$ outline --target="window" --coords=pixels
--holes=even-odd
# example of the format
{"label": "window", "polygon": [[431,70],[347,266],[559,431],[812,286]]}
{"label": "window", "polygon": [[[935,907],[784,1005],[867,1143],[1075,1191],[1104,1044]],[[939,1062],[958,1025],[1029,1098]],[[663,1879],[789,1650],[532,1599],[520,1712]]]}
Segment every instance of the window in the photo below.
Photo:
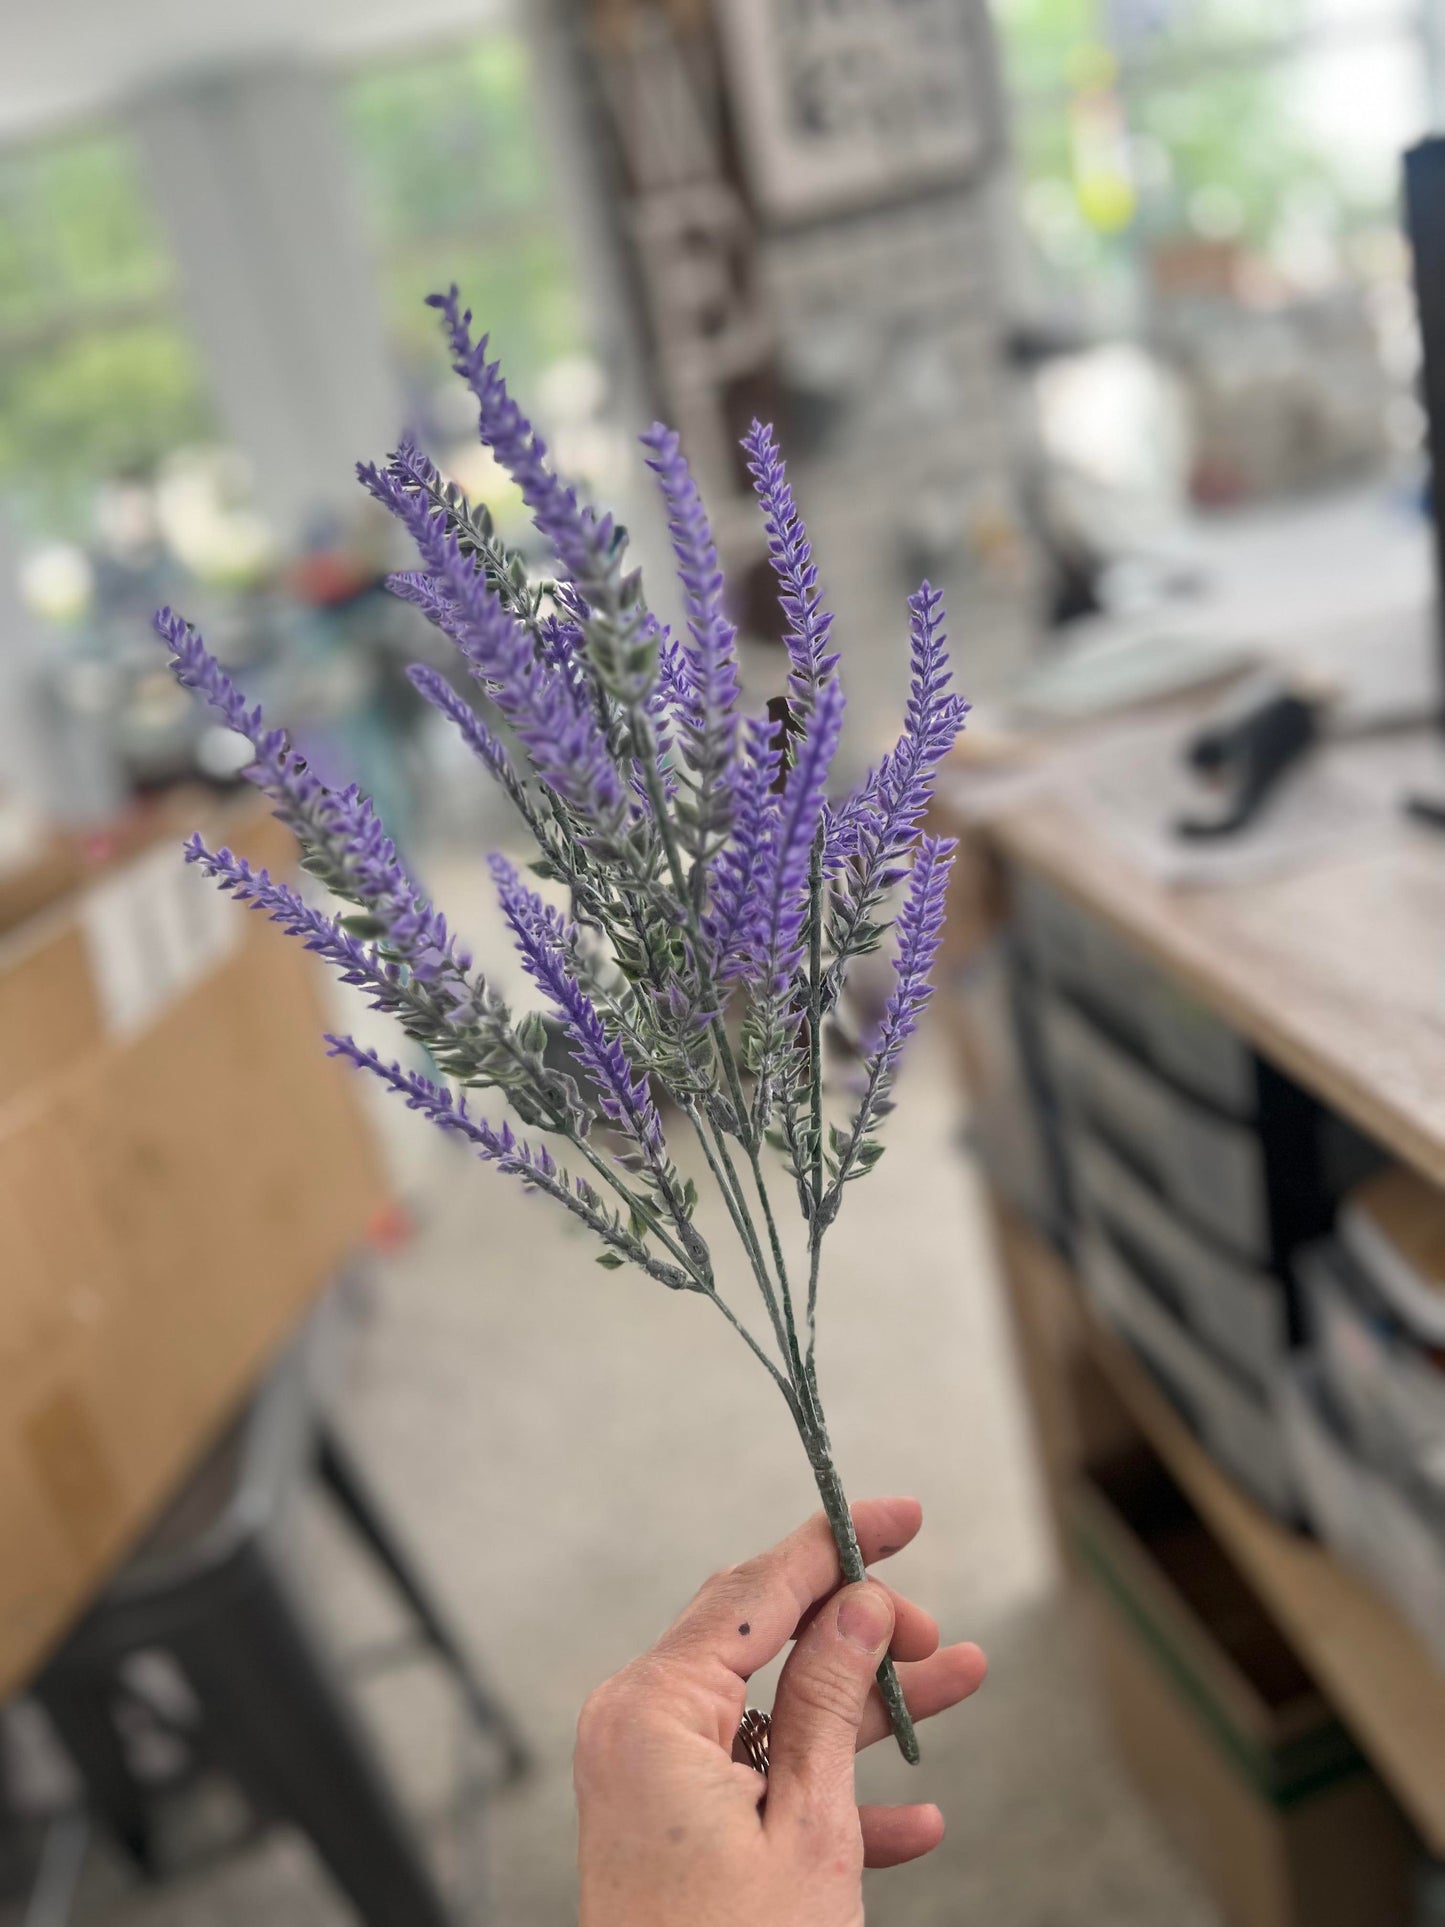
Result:
{"label": "window", "polygon": [[482,38],[398,64],[371,67],[351,78],[343,102],[382,280],[386,317],[416,402],[426,405],[445,376],[434,319],[423,303],[426,294],[456,281],[487,328],[516,388],[531,389],[546,369],[582,348],[584,337],[576,286],[543,155],[527,47],[518,32],[497,30]]}
{"label": "window", "polygon": [[[1012,116],[1034,307],[1080,322],[1086,333],[1140,338],[1182,374],[1198,435],[1189,482],[1197,500],[1238,500],[1362,471],[1416,445],[1419,419],[1408,396],[1415,348],[1400,208],[1401,152],[1429,126],[1427,0],[1278,0],[1266,10],[1252,0],[995,0]],[[1293,450],[1276,462],[1270,436]]]}
{"label": "window", "polygon": [[214,437],[214,424],[199,359],[177,309],[170,264],[127,142],[106,130],[0,154],[0,488],[28,539],[84,532],[97,483],[122,475],[152,476],[163,456],[179,445]]}
{"label": "window", "polygon": [[1077,298],[1081,270],[1092,319],[1126,325],[1147,309],[1146,275],[1155,250],[1176,241],[1236,242],[1297,281],[1348,272],[1351,244],[1360,234],[1397,224],[1400,152],[1426,127],[1424,24],[1414,8],[1381,0],[1278,0],[1261,31],[1262,8],[1243,0],[998,0],[998,19],[1012,104],[1026,221],[1045,288]]}

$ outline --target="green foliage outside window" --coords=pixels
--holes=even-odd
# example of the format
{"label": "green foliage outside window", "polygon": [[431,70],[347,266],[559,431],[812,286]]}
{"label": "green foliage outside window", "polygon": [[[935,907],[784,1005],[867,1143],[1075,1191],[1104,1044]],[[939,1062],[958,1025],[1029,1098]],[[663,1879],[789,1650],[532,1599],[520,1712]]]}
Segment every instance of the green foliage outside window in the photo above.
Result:
{"label": "green foliage outside window", "polygon": [[215,433],[203,371],[175,303],[171,267],[133,157],[124,139],[105,130],[0,154],[0,489],[32,532],[55,533],[84,510],[98,478],[122,472],[149,473],[170,449]]}
{"label": "green foliage outside window", "polygon": [[401,64],[372,67],[354,78],[345,92],[345,112],[380,271],[389,331],[415,380],[431,387],[437,378],[432,314],[422,304],[425,294],[456,281],[487,326],[518,387],[526,387],[552,360],[577,350],[584,340],[573,271],[548,179],[526,46],[520,34],[502,31]]}
{"label": "green foliage outside window", "polygon": [[1268,257],[1300,207],[1325,220],[1336,238],[1395,220],[1393,158],[1414,132],[1404,113],[1398,128],[1381,127],[1376,164],[1363,169],[1301,107],[1303,92],[1322,61],[1387,42],[1410,48],[1416,22],[1406,5],[1370,0],[1342,10],[1337,0],[1281,0],[1267,9],[1238,0],[1000,0],[996,12],[1013,113],[1014,149],[1025,194],[1025,214],[1044,261],[1076,295],[1080,276],[1125,279],[1142,246],[1175,236],[1234,239]]}

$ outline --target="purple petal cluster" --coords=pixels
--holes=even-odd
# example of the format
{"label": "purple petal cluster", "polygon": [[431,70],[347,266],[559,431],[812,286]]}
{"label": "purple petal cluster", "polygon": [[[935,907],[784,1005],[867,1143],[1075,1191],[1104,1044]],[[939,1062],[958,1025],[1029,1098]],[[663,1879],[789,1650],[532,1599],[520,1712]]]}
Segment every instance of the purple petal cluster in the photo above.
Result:
{"label": "purple petal cluster", "polygon": [[570,578],[585,590],[613,549],[618,534],[610,516],[598,516],[579,502],[576,490],[562,482],[547,464],[547,445],[511,397],[497,361],[487,361],[489,339],[485,334],[474,343],[471,336],[472,313],[462,307],[455,285],[446,294],[429,296],[429,304],[441,312],[454,358],[454,369],[466,382],[478,402],[480,438],[517,484],[539,532],[548,540]]}
{"label": "purple petal cluster", "polygon": [[727,618],[723,604],[723,578],[714,539],[697,485],[681,450],[678,434],[658,423],[641,438],[667,511],[669,533],[684,594],[690,644],[681,647],[683,677],[679,679],[674,668],[669,672],[673,687],[686,695],[680,710],[685,750],[712,807],[703,809],[706,829],[727,823],[730,807],[726,783],[735,752],[739,682],[735,627]]}
{"label": "purple petal cluster", "polygon": [[870,1079],[882,1088],[891,1077],[906,1039],[914,1032],[931,993],[929,977],[941,937],[945,918],[947,889],[956,841],[925,836],[919,842],[905,902],[897,921],[898,950],[895,960],[895,982],[868,1060]]}
{"label": "purple petal cluster", "polygon": [[622,1254],[672,1289],[691,1289],[692,1281],[676,1267],[653,1259],[639,1239],[614,1215],[606,1213],[599,1195],[585,1179],[569,1177],[544,1146],[518,1138],[505,1121],[497,1128],[472,1114],[465,1102],[417,1072],[404,1070],[398,1062],[387,1063],[377,1052],[359,1045],[352,1037],[327,1034],[328,1054],[344,1059],[375,1077],[444,1132],[469,1142],[479,1157],[504,1173],[518,1177],[524,1185],[550,1197],[574,1215],[609,1248]]}
{"label": "purple petal cluster", "polygon": [[791,664],[789,690],[795,702],[804,710],[810,707],[820,686],[835,669],[839,657],[828,648],[833,617],[823,606],[818,577],[805,527],[795,503],[772,427],[755,419],[743,444],[769,541],[769,556],[780,586],[779,601],[788,622],[784,638]]}
{"label": "purple petal cluster", "polygon": [[828,970],[827,1002],[835,998],[850,959],[876,941],[875,911],[904,873],[902,865],[931,799],[937,768],[951,749],[970,709],[968,703],[952,693],[941,596],[926,581],[910,601],[911,688],[901,737],[860,789],[837,810],[828,812],[824,872],[834,879],[828,927],[834,958]]}
{"label": "purple petal cluster", "polygon": [[184,846],[185,861],[197,864],[225,892],[263,913],[334,967],[343,982],[366,990],[373,1008],[395,1010],[400,1002],[402,979],[399,968],[382,960],[337,920],[307,904],[295,889],[272,878],[267,869],[256,870],[226,847],[212,853],[194,834]]}
{"label": "purple petal cluster", "polygon": [[971,705],[950,691],[951,669],[947,650],[942,594],[925,581],[910,601],[910,693],[901,737],[857,794],[833,814],[830,824],[830,867],[848,855],[860,855],[867,861],[892,861],[903,852],[928,807],[935,770],[954,745]]}
{"label": "purple petal cluster", "polygon": [[540,656],[527,629],[505,607],[448,528],[445,515],[391,471],[366,464],[357,470],[364,485],[408,527],[427,567],[424,575],[411,574],[392,579],[395,589],[425,612],[454,642],[516,732],[536,770],[568,804],[592,822],[611,828],[625,812],[628,796],[589,695],[568,669],[560,669]]}
{"label": "purple petal cluster", "polygon": [[426,665],[414,664],[408,670],[408,679],[424,699],[452,722],[471,751],[514,801],[521,801],[523,794],[522,781],[505,747],[485,722],[437,671]]}
{"label": "purple petal cluster", "polygon": [[680,717],[695,713],[698,698],[683,646],[667,625],[659,624],[656,633],[658,656],[658,676],[657,689],[660,697],[674,715]]}
{"label": "purple petal cluster", "polygon": [[409,1109],[422,1113],[442,1131],[465,1138],[485,1160],[525,1177],[532,1171],[547,1178],[555,1177],[557,1166],[544,1147],[534,1147],[517,1138],[505,1120],[499,1129],[470,1112],[464,1096],[456,1097],[418,1072],[405,1070],[397,1061],[387,1064],[376,1051],[360,1046],[353,1037],[325,1034],[330,1056],[343,1058],[374,1075],[404,1099]]}
{"label": "purple petal cluster", "polygon": [[179,684],[200,694],[225,726],[250,740],[254,757],[252,780],[262,787],[284,788],[289,778],[289,743],[284,729],[267,730],[261,705],[248,707],[244,696],[204,643],[199,631],[166,605],[157,611],[152,621],[153,630],[170,650],[172,670]]}
{"label": "purple petal cluster", "polygon": [[166,607],[153,619],[156,632],[170,647],[178,681],[202,694],[226,726],[251,739],[255,759],[247,775],[272,798],[278,818],[293,830],[316,859],[325,883],[365,908],[380,926],[378,932],[420,979],[461,978],[472,967],[469,955],[458,946],[443,917],[416,889],[368,798],[354,784],[339,792],[323,784],[292,749],[284,730],[266,728],[261,706],[250,706],[196,631]]}
{"label": "purple petal cluster", "polygon": [[609,1037],[596,1007],[573,973],[571,964],[578,938],[577,928],[521,881],[512,865],[501,855],[493,855],[490,864],[501,904],[528,974],[559,1011],[576,1060],[596,1088],[597,1101],[603,1114],[637,1141],[653,1162],[661,1157],[663,1131],[645,1073],[634,1068],[619,1040]]}
{"label": "purple petal cluster", "polygon": [[805,917],[808,908],[810,857],[822,821],[827,778],[841,736],[844,708],[842,685],[835,677],[821,686],[807,729],[785,780],[771,848],[762,881],[764,977],[774,997],[786,993],[803,951]]}
{"label": "purple petal cluster", "polygon": [[770,718],[750,719],[744,731],[744,756],[736,779],[734,818],[731,835],[712,863],[703,929],[709,944],[713,979],[720,985],[757,980],[768,933],[766,889],[780,805],[775,792],[782,752]]}

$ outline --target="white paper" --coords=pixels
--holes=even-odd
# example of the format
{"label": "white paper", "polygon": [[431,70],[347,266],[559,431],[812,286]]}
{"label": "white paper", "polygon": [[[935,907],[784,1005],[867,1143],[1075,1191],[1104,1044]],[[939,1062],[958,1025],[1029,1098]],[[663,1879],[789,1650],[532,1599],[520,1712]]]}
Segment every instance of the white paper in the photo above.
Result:
{"label": "white paper", "polygon": [[81,923],[106,1035],[123,1040],[139,1035],[177,998],[217,967],[240,942],[240,910],[182,860],[179,851],[168,843],[94,885],[82,898]]}

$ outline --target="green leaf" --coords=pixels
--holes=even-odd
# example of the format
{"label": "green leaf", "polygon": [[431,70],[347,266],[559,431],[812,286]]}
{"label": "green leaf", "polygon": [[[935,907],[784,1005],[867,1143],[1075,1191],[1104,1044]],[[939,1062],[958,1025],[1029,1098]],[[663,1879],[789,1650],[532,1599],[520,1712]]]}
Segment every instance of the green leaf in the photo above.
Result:
{"label": "green leaf", "polygon": [[525,1050],[540,1054],[545,1050],[549,1036],[548,1028],[545,1020],[540,1013],[535,1011],[527,1013],[519,1026],[518,1032],[519,1040]]}
{"label": "green leaf", "polygon": [[369,913],[360,912],[346,915],[339,919],[341,927],[354,937],[365,940],[375,939],[384,935],[387,928],[385,921]]}
{"label": "green leaf", "polygon": [[625,1261],[614,1252],[609,1250],[599,1254],[595,1261],[599,1266],[609,1270],[621,1269]]}

